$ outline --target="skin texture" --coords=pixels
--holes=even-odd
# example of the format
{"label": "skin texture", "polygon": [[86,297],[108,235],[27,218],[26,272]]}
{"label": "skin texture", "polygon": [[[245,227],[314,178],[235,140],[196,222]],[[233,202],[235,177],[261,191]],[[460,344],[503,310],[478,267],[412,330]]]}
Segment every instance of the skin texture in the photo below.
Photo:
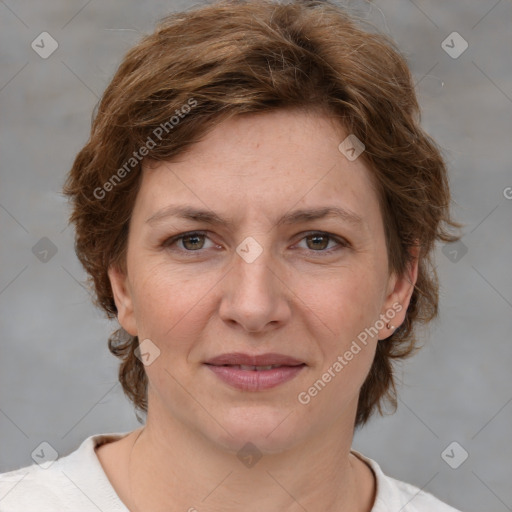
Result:
{"label": "skin texture", "polygon": [[[270,113],[235,117],[219,126],[177,161],[146,165],[130,225],[126,273],[112,267],[109,272],[122,327],[141,340],[150,339],[161,353],[146,369],[149,381],[147,422],[145,428],[97,449],[98,457],[120,497],[131,510],[152,510],[259,511],[370,511],[375,497],[375,477],[367,465],[350,454],[358,395],[373,360],[376,344],[393,333],[385,325],[306,406],[298,401],[298,395],[312,386],[348,349],[357,336],[398,303],[403,307],[391,323],[396,327],[402,323],[416,278],[416,261],[405,276],[389,275],[383,221],[369,171],[361,158],[350,162],[337,148],[349,133],[320,113],[281,109]],[[297,377],[272,389],[257,392],[241,391],[224,383],[202,363],[225,352],[265,353],[276,352],[297,358],[307,365]],[[294,210],[333,206],[351,211],[362,219],[359,224],[333,217],[278,226],[278,218]],[[229,226],[169,216],[146,222],[169,205],[186,205],[211,211],[232,222]],[[249,264],[235,250],[248,236],[256,240],[263,252]],[[252,442],[264,456],[249,469],[235,455],[248,442]],[[168,238],[195,230],[205,231],[207,236],[169,243]],[[315,238],[319,231],[331,234],[333,238]]]}

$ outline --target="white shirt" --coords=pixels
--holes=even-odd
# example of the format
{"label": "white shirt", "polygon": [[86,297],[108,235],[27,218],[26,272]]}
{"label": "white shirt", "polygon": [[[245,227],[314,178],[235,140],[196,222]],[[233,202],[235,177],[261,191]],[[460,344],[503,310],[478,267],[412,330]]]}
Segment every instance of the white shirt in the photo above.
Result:
{"label": "white shirt", "polygon": [[[130,432],[93,435],[84,440],[77,450],[66,456],[57,459],[45,469],[37,464],[0,474],[0,512],[130,512],[116,493],[103,469],[94,449],[97,445],[117,440]],[[353,450],[353,454],[368,464],[375,474],[377,485],[375,502],[371,512],[460,512],[429,494],[412,485],[405,483],[384,475],[378,463]]]}

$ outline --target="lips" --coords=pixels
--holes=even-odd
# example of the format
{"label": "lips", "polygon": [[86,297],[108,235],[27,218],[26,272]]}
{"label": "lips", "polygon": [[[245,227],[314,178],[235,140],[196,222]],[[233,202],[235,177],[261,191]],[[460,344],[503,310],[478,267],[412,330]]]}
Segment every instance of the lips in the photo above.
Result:
{"label": "lips", "polygon": [[292,357],[283,354],[269,353],[257,355],[252,355],[239,352],[223,354],[208,360],[205,364],[216,366],[229,366],[244,370],[254,370],[258,371],[269,370],[278,367],[283,367],[287,366],[291,367],[305,365],[304,362]]}
{"label": "lips", "polygon": [[236,369],[251,371],[262,371],[271,370],[271,369],[283,367],[285,365],[267,365],[263,366],[241,365],[223,365],[221,366],[226,366],[231,368]]}
{"label": "lips", "polygon": [[267,354],[253,355],[237,352],[229,354],[223,354],[207,361],[205,365],[222,381],[232,387],[244,391],[263,391],[273,388],[291,380],[302,372],[307,365],[302,361],[283,354]]}
{"label": "lips", "polygon": [[265,391],[285,383],[291,380],[302,372],[307,365],[302,361],[283,354],[244,354],[240,352],[234,352],[229,354],[223,354],[206,361],[205,366],[215,374],[218,378],[231,387],[244,391]]}

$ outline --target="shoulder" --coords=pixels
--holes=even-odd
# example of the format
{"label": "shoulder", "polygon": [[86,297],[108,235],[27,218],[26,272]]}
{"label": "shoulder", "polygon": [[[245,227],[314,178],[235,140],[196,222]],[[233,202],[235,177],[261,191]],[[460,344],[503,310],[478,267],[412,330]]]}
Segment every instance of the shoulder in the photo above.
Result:
{"label": "shoulder", "polygon": [[408,506],[402,510],[405,512],[461,512],[427,492],[422,490],[415,486],[395,479],[391,477],[386,477],[389,483],[395,486],[399,493],[403,503],[403,504]]}
{"label": "shoulder", "polygon": [[0,474],[0,512],[64,512],[85,512],[102,510],[125,511],[112,488],[93,449],[99,444],[123,437],[127,433],[115,433],[92,436],[84,440],[78,449],[46,466],[36,464]]}
{"label": "shoulder", "polygon": [[0,512],[35,511],[37,507],[40,512],[54,510],[68,510],[65,506],[66,497],[72,494],[68,484],[55,468],[44,470],[35,464],[9,472],[0,474]]}
{"label": "shoulder", "polygon": [[460,512],[460,511],[443,502],[431,494],[422,490],[411,484],[395,479],[384,474],[378,463],[356,451],[351,450],[351,452],[370,466],[375,475],[377,485],[375,501],[371,512],[394,512],[398,510],[402,512]]}

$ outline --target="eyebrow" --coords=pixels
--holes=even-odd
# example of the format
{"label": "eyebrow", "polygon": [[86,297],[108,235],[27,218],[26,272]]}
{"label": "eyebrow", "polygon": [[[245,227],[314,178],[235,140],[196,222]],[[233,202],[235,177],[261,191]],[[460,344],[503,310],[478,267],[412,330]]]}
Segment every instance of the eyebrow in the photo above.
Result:
{"label": "eyebrow", "polygon": [[[328,206],[324,207],[305,209],[299,209],[285,214],[278,220],[276,225],[287,225],[313,221],[325,218],[338,218],[344,221],[357,226],[361,226],[365,223],[362,217],[358,214],[350,210],[336,206]],[[187,220],[203,222],[213,225],[220,225],[228,227],[233,227],[233,222],[223,218],[211,210],[201,209],[183,205],[170,205],[150,216],[145,222],[149,224],[153,224],[169,217],[177,217]]]}

